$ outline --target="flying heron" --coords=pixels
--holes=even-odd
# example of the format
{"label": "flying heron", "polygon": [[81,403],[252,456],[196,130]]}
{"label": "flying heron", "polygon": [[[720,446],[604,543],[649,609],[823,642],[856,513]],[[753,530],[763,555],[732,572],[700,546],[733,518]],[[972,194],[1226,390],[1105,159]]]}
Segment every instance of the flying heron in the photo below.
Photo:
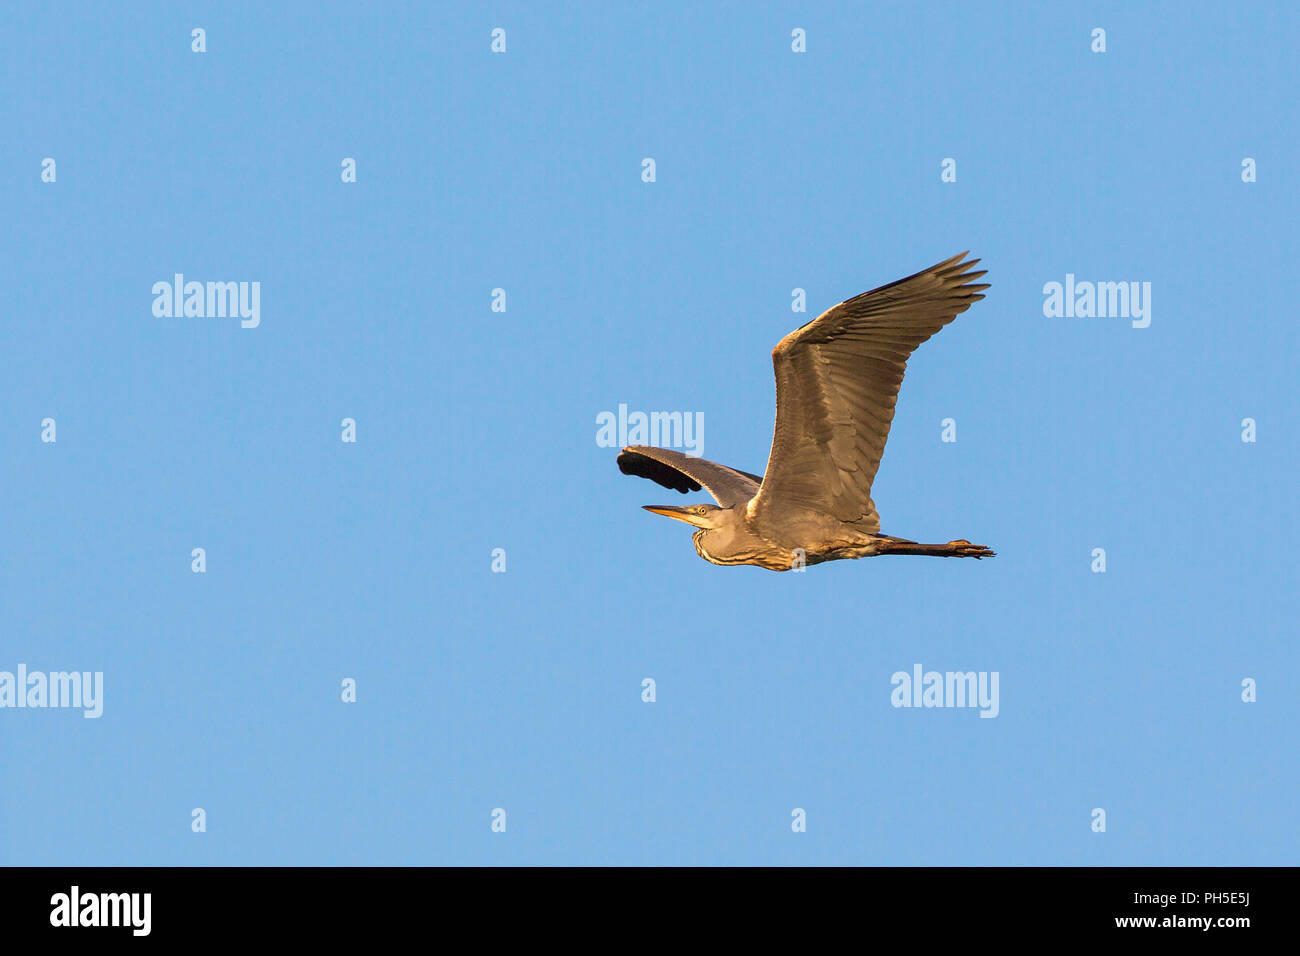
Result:
{"label": "flying heron", "polygon": [[772,351],[777,391],[775,428],[766,472],[761,476],[671,450],[646,446],[624,447],[617,459],[620,470],[684,493],[706,489],[717,505],[644,506],[646,510],[693,525],[695,551],[707,561],[721,565],[754,565],[779,572],[831,560],[894,554],[984,558],[995,555],[989,548],[960,539],[943,544],[925,544],[883,534],[870,490],[883,453],[908,358],[916,348],[978,300],[988,285],[973,282],[984,275],[963,253],[919,273],[846,300],[782,339]]}

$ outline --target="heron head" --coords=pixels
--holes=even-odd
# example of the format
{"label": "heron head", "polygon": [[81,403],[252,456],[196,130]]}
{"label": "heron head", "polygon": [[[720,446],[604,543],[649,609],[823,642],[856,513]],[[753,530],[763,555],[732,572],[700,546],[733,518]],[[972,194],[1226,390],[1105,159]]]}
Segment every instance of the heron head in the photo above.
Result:
{"label": "heron head", "polygon": [[698,504],[683,507],[654,505],[655,506],[643,506],[644,510],[679,520],[702,529],[712,529],[720,526],[723,515],[727,510],[711,504]]}

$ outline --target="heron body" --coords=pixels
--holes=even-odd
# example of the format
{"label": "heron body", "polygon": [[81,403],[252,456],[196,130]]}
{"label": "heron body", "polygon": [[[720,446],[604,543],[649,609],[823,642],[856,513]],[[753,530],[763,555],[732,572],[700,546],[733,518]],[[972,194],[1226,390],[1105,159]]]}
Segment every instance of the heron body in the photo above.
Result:
{"label": "heron body", "polygon": [[973,282],[985,274],[963,253],[917,274],[844,301],[781,340],[772,352],[777,387],[776,422],[767,468],[761,476],[668,449],[645,446],[626,446],[617,458],[620,470],[684,493],[705,489],[718,504],[643,506],[649,511],[693,525],[695,552],[716,565],[748,564],[780,572],[832,560],[890,554],[908,554],[984,558],[995,552],[961,538],[944,544],[926,544],[882,534],[871,490],[888,434],[907,361],[914,349],[982,297],[989,285]]}

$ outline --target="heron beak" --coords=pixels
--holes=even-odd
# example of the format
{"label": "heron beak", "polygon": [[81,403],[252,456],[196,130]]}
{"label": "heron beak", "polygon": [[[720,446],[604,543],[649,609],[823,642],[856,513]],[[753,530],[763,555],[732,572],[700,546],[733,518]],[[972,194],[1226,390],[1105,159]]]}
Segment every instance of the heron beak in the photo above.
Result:
{"label": "heron beak", "polygon": [[672,518],[699,527],[703,527],[700,516],[690,513],[687,508],[672,506],[643,506],[643,509],[656,514]]}

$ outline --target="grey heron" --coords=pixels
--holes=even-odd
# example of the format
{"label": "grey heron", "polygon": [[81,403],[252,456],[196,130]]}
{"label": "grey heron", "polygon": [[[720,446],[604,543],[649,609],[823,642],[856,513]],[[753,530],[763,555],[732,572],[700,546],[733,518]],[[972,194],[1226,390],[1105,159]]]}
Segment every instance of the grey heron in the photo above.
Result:
{"label": "grey heron", "polygon": [[870,493],[889,432],[908,357],[916,348],[978,300],[989,285],[974,282],[986,274],[962,253],[916,274],[841,302],[782,339],[772,351],[777,393],[775,426],[767,468],[761,476],[668,449],[646,446],[625,446],[616,460],[621,471],[681,492],[707,490],[717,504],[644,506],[645,510],[691,524],[696,553],[718,565],[748,564],[780,572],[831,560],[895,554],[985,558],[995,552],[961,538],[942,544],[925,544],[880,533],[880,520]]}

